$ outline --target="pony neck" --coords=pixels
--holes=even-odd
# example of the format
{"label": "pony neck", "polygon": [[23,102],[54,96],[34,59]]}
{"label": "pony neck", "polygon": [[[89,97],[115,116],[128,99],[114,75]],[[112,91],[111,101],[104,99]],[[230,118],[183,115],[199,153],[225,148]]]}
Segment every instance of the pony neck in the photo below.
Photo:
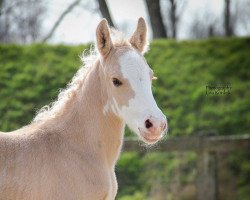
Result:
{"label": "pony neck", "polygon": [[114,168],[120,152],[123,139],[125,123],[111,111],[104,114],[103,109],[107,101],[107,91],[102,68],[99,60],[89,69],[89,71],[85,78],[83,85],[79,89],[73,102],[68,105],[65,114],[60,116],[54,123],[58,123],[61,131],[72,145],[79,148],[79,150],[91,153],[96,156],[100,155],[99,159],[104,159],[109,168]]}

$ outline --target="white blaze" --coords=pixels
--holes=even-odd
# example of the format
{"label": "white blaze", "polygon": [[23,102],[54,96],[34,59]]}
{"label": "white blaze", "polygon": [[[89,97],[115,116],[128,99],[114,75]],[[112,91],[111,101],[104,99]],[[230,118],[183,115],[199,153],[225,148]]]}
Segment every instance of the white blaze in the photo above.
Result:
{"label": "white blaze", "polygon": [[143,56],[136,52],[131,50],[122,55],[119,60],[119,63],[121,67],[121,71],[124,78],[128,80],[135,94],[134,98],[129,100],[129,106],[123,106],[119,113],[134,132],[138,133],[138,127],[144,127],[144,123],[147,117],[153,116],[161,120],[165,117],[161,111],[158,107],[153,97],[151,87],[150,73],[150,69],[145,60]]}

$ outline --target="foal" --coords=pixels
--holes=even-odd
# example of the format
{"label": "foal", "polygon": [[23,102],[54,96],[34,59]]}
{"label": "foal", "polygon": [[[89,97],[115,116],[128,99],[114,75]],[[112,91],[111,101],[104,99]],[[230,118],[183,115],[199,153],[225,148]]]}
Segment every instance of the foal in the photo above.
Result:
{"label": "foal", "polygon": [[125,123],[144,141],[150,144],[157,142],[162,136],[167,126],[166,118],[157,106],[151,91],[151,82],[154,77],[152,71],[147,64],[143,56],[147,46],[146,33],[146,25],[144,19],[140,18],[135,32],[129,40],[121,39],[112,41],[109,28],[106,20],[102,20],[99,24],[96,31],[97,47],[99,55],[89,67],[80,69],[66,89],[60,93],[58,99],[51,107],[41,110],[30,125],[9,133],[0,133],[0,200],[7,200],[107,200],[114,200],[117,192],[117,183],[114,170],[122,145]]}

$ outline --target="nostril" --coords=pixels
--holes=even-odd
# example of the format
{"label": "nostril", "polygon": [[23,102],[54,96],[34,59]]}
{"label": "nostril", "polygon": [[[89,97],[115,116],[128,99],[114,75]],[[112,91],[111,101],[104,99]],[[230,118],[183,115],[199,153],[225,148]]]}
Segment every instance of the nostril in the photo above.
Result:
{"label": "nostril", "polygon": [[148,118],[145,122],[145,127],[148,129],[152,127],[153,127],[153,125]]}

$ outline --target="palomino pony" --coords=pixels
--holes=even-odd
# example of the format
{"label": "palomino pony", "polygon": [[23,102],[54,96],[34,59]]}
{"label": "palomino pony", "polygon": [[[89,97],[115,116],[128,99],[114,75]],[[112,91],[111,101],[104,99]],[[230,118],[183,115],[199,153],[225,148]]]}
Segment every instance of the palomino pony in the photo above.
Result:
{"label": "palomino pony", "polygon": [[122,39],[111,39],[110,29],[105,19],[100,22],[96,30],[97,48],[99,55],[96,55],[95,60],[86,68],[80,69],[66,89],[60,93],[57,101],[52,106],[41,110],[32,123],[16,131],[0,134],[0,200],[114,200],[117,192],[117,183],[114,168],[121,150],[125,124],[129,126],[142,140],[149,144],[156,143],[163,135],[167,126],[166,118],[158,107],[153,97],[151,89],[151,82],[154,77],[152,72],[143,56],[147,46],[146,33],[146,25],[144,19],[140,18],[135,32],[129,40]]}

